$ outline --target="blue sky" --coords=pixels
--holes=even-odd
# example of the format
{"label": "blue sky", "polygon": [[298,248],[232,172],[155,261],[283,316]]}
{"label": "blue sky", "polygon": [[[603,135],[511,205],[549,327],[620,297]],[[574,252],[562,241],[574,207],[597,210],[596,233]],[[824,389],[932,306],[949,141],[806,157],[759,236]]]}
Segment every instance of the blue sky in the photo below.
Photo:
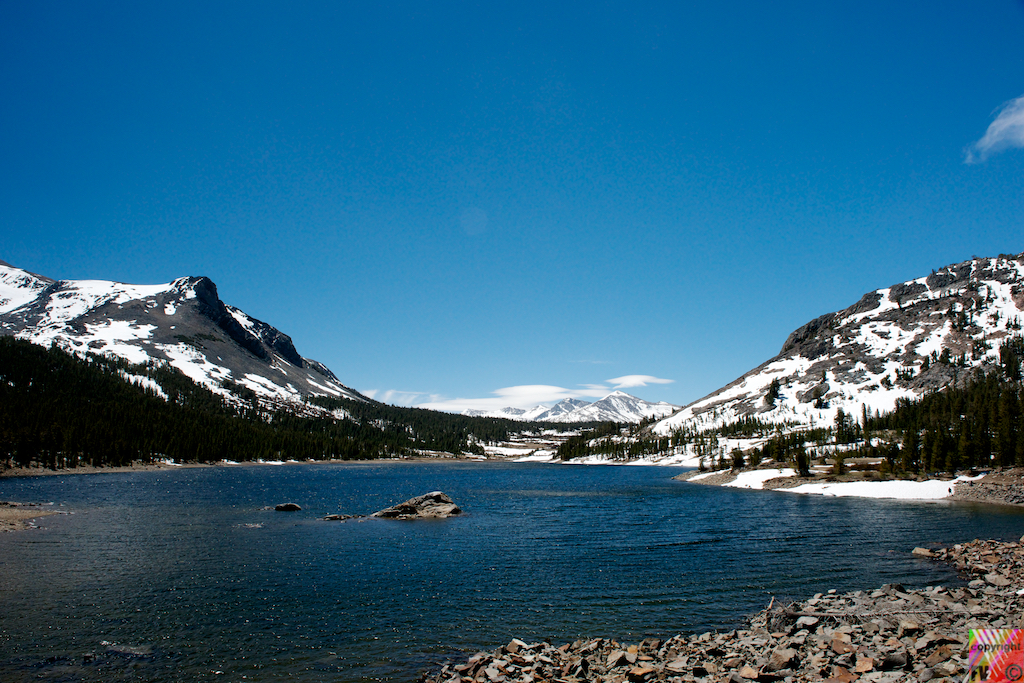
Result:
{"label": "blue sky", "polygon": [[971,257],[1024,252],[1024,5],[1020,2],[534,3],[380,2],[48,3],[2,1],[0,10],[0,260],[56,278],[158,283],[186,275],[208,275],[224,300],[292,335],[300,354],[323,361],[348,385],[390,402],[448,407],[547,403],[565,396],[597,397],[617,387],[644,398],[684,404],[711,392],[777,353],[789,332],[813,317],[848,306],[865,293]]}

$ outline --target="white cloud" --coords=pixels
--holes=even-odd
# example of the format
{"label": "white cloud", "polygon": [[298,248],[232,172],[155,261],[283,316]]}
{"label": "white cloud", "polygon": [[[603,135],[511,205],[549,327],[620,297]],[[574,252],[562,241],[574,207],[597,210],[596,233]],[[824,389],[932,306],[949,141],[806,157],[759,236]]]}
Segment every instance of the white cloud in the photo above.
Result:
{"label": "white cloud", "polygon": [[1004,105],[988,128],[984,136],[965,151],[965,162],[973,164],[985,161],[991,155],[1007,149],[1024,147],[1024,95]]}
{"label": "white cloud", "polygon": [[610,392],[610,388],[602,385],[588,385],[576,390],[550,385],[519,385],[495,390],[491,398],[469,398],[441,399],[434,397],[428,402],[416,404],[416,407],[449,412],[460,412],[471,409],[478,410],[495,410],[507,407],[528,409],[542,404],[549,405],[567,398],[579,398],[594,399],[601,398]]}
{"label": "white cloud", "polygon": [[607,380],[605,381],[615,389],[619,389],[635,387],[643,387],[649,384],[669,384],[674,382],[674,380],[668,379],[664,379],[646,375],[627,375],[620,377]]}

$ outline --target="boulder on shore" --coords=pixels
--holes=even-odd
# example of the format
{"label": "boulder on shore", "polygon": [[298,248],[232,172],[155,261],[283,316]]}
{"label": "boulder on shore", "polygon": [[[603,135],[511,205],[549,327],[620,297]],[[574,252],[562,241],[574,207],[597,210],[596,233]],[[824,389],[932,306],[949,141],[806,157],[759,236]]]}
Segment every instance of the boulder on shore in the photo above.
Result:
{"label": "boulder on shore", "polygon": [[396,519],[445,518],[461,514],[461,509],[445,494],[439,491],[433,491],[371,514],[372,517]]}

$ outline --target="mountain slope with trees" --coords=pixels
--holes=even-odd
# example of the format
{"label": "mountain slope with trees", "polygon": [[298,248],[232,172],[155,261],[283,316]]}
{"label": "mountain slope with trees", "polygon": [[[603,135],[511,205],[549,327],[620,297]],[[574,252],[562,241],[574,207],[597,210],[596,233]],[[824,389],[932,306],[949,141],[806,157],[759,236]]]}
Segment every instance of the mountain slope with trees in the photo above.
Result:
{"label": "mountain slope with trees", "polygon": [[[11,337],[0,337],[0,459],[7,467],[40,465],[53,468],[126,464],[164,459],[186,462],[281,460],[365,459],[416,454],[423,451],[483,454],[482,442],[503,441],[527,428],[523,423],[490,418],[477,418],[336,397],[310,397],[309,410],[288,406],[269,409],[254,393],[235,387],[243,400],[228,400],[198,384],[173,367],[153,362],[137,366],[115,357],[90,354],[81,359],[54,346],[46,348]],[[529,425],[538,431],[551,425]]]}

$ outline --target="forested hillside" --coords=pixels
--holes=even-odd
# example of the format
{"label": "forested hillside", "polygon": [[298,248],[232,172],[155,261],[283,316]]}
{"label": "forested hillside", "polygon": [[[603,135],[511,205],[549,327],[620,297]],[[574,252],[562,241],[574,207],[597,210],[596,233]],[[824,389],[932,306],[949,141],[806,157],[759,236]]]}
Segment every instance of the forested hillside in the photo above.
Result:
{"label": "forested hillside", "polygon": [[[0,459],[7,467],[37,464],[55,468],[81,465],[120,465],[163,458],[184,462],[269,459],[365,459],[407,454],[417,449],[453,452],[483,452],[479,442],[506,439],[511,431],[521,431],[525,425],[506,420],[462,416],[340,399],[314,399],[321,407],[337,411],[346,418],[325,416],[326,410],[297,411],[278,409],[269,413],[254,396],[233,403],[199,385],[166,364],[132,365],[120,359],[90,355],[83,360],[54,347],[49,349],[10,337],[0,337]],[[232,385],[232,392],[245,396],[246,392]],[[530,424],[530,429],[540,429],[543,425]]]}

